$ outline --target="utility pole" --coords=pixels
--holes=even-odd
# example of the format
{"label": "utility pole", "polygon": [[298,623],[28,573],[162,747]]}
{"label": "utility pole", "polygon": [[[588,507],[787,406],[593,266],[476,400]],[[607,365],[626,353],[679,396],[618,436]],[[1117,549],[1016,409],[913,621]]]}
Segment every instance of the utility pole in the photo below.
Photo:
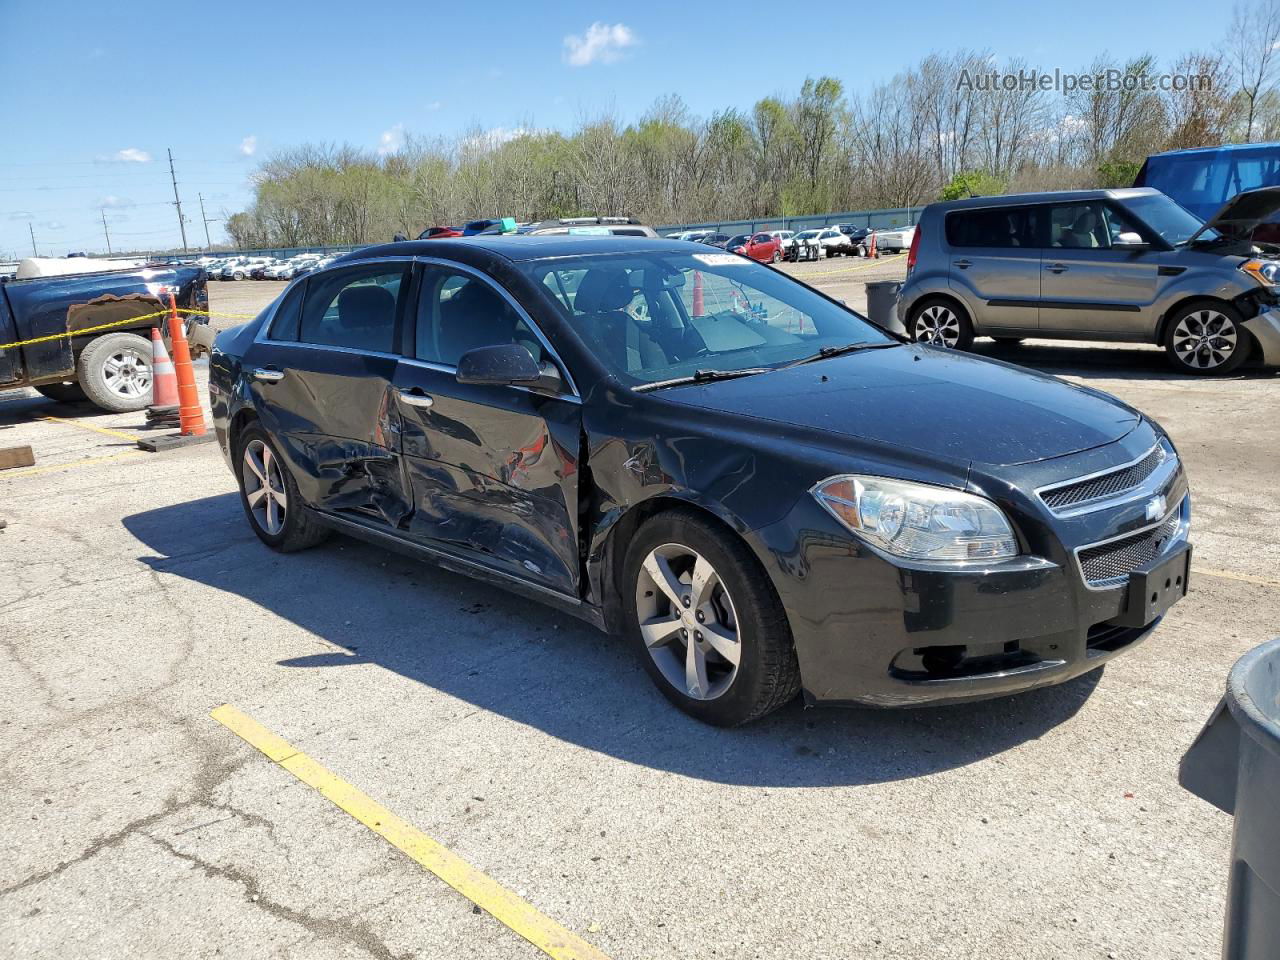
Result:
{"label": "utility pole", "polygon": [[198,194],[199,202],[206,235],[206,252],[211,252],[211,242],[208,228],[208,224],[212,222],[218,222],[219,218],[207,218],[204,207],[202,194]]}
{"label": "utility pole", "polygon": [[168,155],[175,198],[175,204],[177,211],[182,239],[184,254],[189,252],[185,230],[185,221],[182,212],[182,208],[180,198],[178,192],[171,148],[168,148]]}
{"label": "utility pole", "polygon": [[29,231],[31,236],[33,252],[33,256],[38,257],[38,251],[36,247],[36,241],[34,236],[33,225],[31,221],[29,221]]}
{"label": "utility pole", "polygon": [[104,229],[104,233],[106,237],[107,251],[109,256],[113,255],[111,247],[108,227],[105,218],[105,210],[100,207],[100,212],[102,219]]}

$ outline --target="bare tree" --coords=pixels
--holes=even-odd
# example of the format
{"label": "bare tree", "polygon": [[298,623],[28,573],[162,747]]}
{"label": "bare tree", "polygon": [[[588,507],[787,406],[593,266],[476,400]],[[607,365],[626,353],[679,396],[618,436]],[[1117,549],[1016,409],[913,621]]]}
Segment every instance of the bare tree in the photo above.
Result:
{"label": "bare tree", "polygon": [[1277,48],[1280,44],[1280,4],[1275,0],[1249,0],[1235,5],[1226,43],[1227,55],[1239,83],[1239,91],[1244,100],[1243,119],[1243,140],[1250,143],[1254,140],[1256,120],[1261,99],[1272,86],[1277,66]]}

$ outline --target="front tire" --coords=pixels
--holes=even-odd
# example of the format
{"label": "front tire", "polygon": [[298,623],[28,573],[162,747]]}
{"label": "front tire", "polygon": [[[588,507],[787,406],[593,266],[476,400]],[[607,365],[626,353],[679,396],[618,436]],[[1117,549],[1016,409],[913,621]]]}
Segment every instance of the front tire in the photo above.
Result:
{"label": "front tire", "polygon": [[966,351],[971,347],[974,335],[972,324],[966,312],[952,300],[941,297],[929,297],[918,304],[912,312],[907,332],[913,341]]}
{"label": "front tire", "polygon": [[293,552],[317,545],[330,535],[330,530],[315,520],[306,508],[298,492],[297,485],[269,435],[256,423],[246,428],[238,438],[236,455],[237,475],[242,505],[251,527],[262,542],[272,549],[281,552]]}
{"label": "front tire", "polygon": [[83,349],[77,361],[77,380],[87,399],[100,408],[113,413],[133,412],[143,409],[151,403],[152,391],[152,346],[148,340],[135,334],[121,332],[107,334],[92,341]]}
{"label": "front tire", "polygon": [[1165,348],[1172,365],[1182,372],[1194,375],[1224,375],[1232,372],[1245,362],[1251,350],[1252,342],[1250,335],[1242,326],[1243,319],[1235,308],[1219,301],[1201,300],[1182,306],[1169,318],[1165,338]]}
{"label": "front tire", "polygon": [[684,510],[660,514],[640,526],[626,554],[623,588],[629,634],[655,684],[674,705],[699,720],[717,726],[736,726],[761,717],[792,700],[800,689],[800,674],[787,617],[767,575],[743,542],[702,517]]}

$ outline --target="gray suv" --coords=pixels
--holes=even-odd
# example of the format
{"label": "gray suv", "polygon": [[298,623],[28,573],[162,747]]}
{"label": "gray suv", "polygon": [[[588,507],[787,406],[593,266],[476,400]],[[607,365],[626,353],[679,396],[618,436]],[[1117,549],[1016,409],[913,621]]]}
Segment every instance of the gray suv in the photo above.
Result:
{"label": "gray suv", "polygon": [[978,198],[931,204],[921,214],[897,311],[911,339],[965,350],[979,334],[1010,342],[1030,337],[1153,343],[1163,345],[1176,368],[1191,374],[1226,374],[1253,356],[1272,366],[1280,366],[1280,260],[1260,254],[1251,241],[1253,227],[1280,208],[1280,187],[1240,193],[1207,224],[1158,191],[1148,188],[1056,192]]}

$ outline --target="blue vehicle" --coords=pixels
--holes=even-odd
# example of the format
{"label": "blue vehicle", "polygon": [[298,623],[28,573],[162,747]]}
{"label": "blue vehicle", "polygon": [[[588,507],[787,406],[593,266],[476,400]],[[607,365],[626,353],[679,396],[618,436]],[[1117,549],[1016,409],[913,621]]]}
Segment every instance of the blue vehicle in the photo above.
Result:
{"label": "blue vehicle", "polygon": [[1280,185],[1280,142],[1220,146],[1169,151],[1148,157],[1134,182],[1135,187],[1147,186],[1156,188],[1205,221],[1210,220],[1225,203],[1242,192],[1263,187]]}

